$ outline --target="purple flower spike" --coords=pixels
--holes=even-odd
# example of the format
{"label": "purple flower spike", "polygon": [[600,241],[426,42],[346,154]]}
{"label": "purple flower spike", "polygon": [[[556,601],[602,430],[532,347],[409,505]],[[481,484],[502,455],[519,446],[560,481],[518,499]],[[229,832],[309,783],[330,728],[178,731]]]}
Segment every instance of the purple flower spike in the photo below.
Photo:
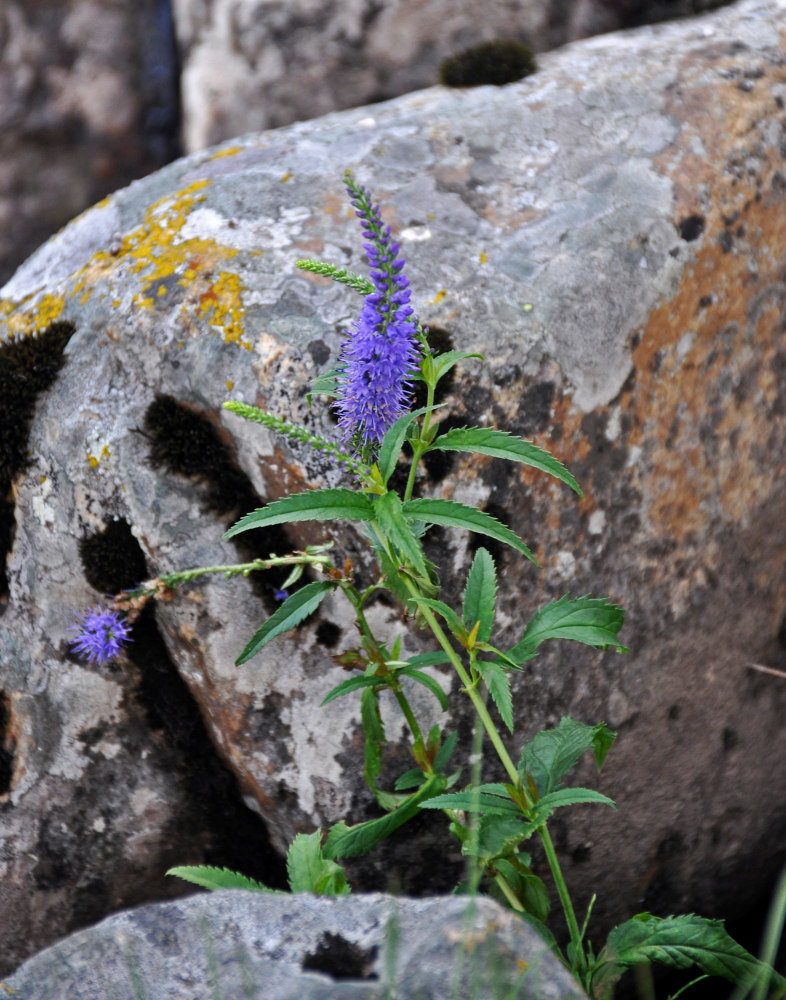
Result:
{"label": "purple flower spike", "polygon": [[79,632],[76,639],[70,644],[79,657],[90,663],[102,665],[118,654],[124,644],[130,640],[130,629],[126,621],[117,613],[102,606],[98,606],[82,614],[79,624],[70,630]]}
{"label": "purple flower spike", "polygon": [[391,240],[390,228],[383,226],[379,207],[373,203],[367,188],[357,185],[349,172],[345,177],[347,189],[367,240],[364,246],[375,291],[367,296],[357,323],[342,346],[339,362],[338,399],[334,405],[339,417],[338,423],[345,440],[352,439],[362,451],[368,452],[381,442],[386,432],[407,410],[411,400],[411,378],[417,370],[418,349],[415,335],[416,325],[410,302],[409,282],[403,272],[404,257],[397,257],[399,246]]}

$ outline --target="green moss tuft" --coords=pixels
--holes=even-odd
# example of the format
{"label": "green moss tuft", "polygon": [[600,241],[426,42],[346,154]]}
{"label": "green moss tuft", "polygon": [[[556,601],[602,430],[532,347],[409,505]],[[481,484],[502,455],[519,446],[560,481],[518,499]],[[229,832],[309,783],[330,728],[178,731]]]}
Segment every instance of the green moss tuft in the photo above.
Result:
{"label": "green moss tuft", "polygon": [[28,436],[38,394],[51,386],[64,362],[63,351],[75,329],[72,323],[58,321],[39,333],[16,338],[12,335],[0,348],[0,475],[0,599],[8,594],[8,585],[5,571],[6,557],[12,547],[14,531],[14,505],[10,492],[12,481],[28,464]]}
{"label": "green moss tuft", "polygon": [[466,87],[486,85],[502,85],[514,82],[535,72],[537,68],[533,51],[524,43],[511,40],[495,40],[465,49],[444,60],[439,69],[439,80],[443,85],[453,87]]}

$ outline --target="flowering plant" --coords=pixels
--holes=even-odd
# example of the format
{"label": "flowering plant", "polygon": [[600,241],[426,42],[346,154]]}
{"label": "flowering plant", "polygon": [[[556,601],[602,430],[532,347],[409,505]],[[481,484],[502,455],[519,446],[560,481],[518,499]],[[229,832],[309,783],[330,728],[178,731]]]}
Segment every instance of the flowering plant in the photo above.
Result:
{"label": "flowering plant", "polygon": [[[770,984],[783,995],[786,981],[734,942],[721,923],[692,915],[662,918],[642,913],[614,929],[597,953],[586,936],[594,897],[582,921],[576,914],[548,827],[555,810],[582,802],[614,807],[610,798],[590,788],[566,786],[565,779],[584,754],[592,752],[599,771],[616,736],[604,723],[592,725],[567,717],[525,743],[515,761],[501,739],[498,719],[512,734],[514,723],[510,678],[548,640],[559,639],[624,653],[618,638],[624,612],[608,599],[564,596],[536,611],[516,644],[504,650],[493,643],[497,583],[494,559],[486,548],[478,547],[468,574],[460,609],[441,600],[438,573],[423,551],[423,535],[432,524],[468,530],[509,546],[536,564],[532,550],[511,529],[487,513],[452,500],[413,496],[420,461],[434,451],[477,453],[527,465],[553,477],[580,496],[580,486],[561,462],[530,442],[493,428],[461,427],[441,432],[435,395],[438,384],[460,362],[481,356],[454,350],[436,354],[412,308],[404,260],[368,191],[347,174],[345,184],[363,230],[371,280],[318,261],[298,261],[298,267],[331,278],[360,292],[364,300],[358,320],[343,343],[336,368],[315,380],[311,393],[332,397],[341,439],[332,442],[255,407],[238,402],[225,403],[227,410],[324,451],[351,473],[355,487],[317,489],[279,499],[242,517],[227,533],[228,538],[259,527],[303,521],[347,520],[361,523],[379,563],[380,579],[361,590],[348,562],[333,564],[329,544],[233,566],[202,567],[157,578],[119,599],[132,605],[210,571],[229,575],[277,566],[291,566],[279,607],[252,636],[238,658],[239,665],[314,612],[327,595],[340,591],[352,607],[361,642],[340,659],[354,674],[332,689],[322,704],[358,692],[365,735],[365,779],[385,815],[353,826],[340,821],[327,831],[298,835],[290,847],[287,864],[291,890],[343,895],[351,890],[341,860],[366,852],[425,808],[441,810],[470,865],[466,891],[475,892],[484,879],[511,908],[536,927],[591,997],[608,998],[624,969],[657,961],[680,969],[698,965],[702,976],[719,975],[738,983]],[[446,694],[425,667],[450,663],[476,715],[474,762],[467,784],[450,764],[458,734],[422,729],[407,693],[407,684],[422,684],[447,711]],[[365,612],[370,598],[379,589],[391,590],[417,624],[430,630],[437,648],[414,656],[403,656],[400,636],[390,643],[374,634]],[[392,790],[379,787],[384,732],[379,698],[392,691],[409,731],[413,767],[400,774]],[[98,607],[84,616],[74,648],[94,662],[112,657],[129,637],[129,626],[114,612]],[[564,953],[547,925],[550,906],[548,887],[533,869],[526,843],[533,837],[540,841],[561,906],[569,942]],[[208,888],[235,887],[274,891],[235,872],[201,866],[173,868],[172,873]],[[483,740],[487,738],[505,774],[505,781],[483,783],[480,763]],[[403,449],[410,454],[409,473],[401,493],[391,483]],[[411,410],[415,382],[425,387],[425,404]],[[296,589],[307,566],[321,576]]]}

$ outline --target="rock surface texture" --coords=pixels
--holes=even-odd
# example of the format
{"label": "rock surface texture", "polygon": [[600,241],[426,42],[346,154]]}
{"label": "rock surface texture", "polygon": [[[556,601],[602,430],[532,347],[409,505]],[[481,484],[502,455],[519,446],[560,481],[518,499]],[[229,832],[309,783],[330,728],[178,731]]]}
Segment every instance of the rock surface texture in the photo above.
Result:
{"label": "rock surface texture", "polygon": [[[101,0],[4,0],[0,6],[0,284],[46,237],[107,193],[168,162],[179,154],[182,92],[182,135],[190,152],[250,130],[278,126],[345,107],[361,105],[437,83],[438,61],[460,49],[494,37],[523,37],[539,51],[578,37],[664,17],[675,17],[717,5],[718,0],[514,0],[488,0],[481,20],[469,0],[397,0],[383,4],[370,0]],[[176,17],[179,54],[173,34]]]}
{"label": "rock surface texture", "polygon": [[457,52],[494,39],[518,39],[540,52],[577,38],[662,19],[700,12],[720,5],[721,0],[486,0],[481,19],[474,0],[355,0],[198,0],[172,0],[182,64],[183,138],[185,151],[192,152],[250,130],[273,128],[340,109],[380,101],[437,83],[440,63]]}
{"label": "rock surface texture", "polygon": [[445,897],[425,901],[370,895],[329,899],[304,895],[263,896],[242,891],[226,891],[120,913],[61,942],[27,962],[2,987],[27,1000],[65,1000],[77,993],[82,1000],[105,1000],[118,995],[143,995],[151,1000],[208,1000],[220,995],[230,1000],[380,1000],[393,995],[404,1000],[451,1000],[514,995],[521,1000],[581,1000],[585,995],[532,929],[492,901]]}
{"label": "rock surface texture", "polygon": [[172,31],[163,0],[24,0],[5,0],[0,6],[0,282],[8,279],[15,269],[41,242],[80,211],[119,186],[170,161],[178,151],[177,84]]}
{"label": "rock surface texture", "polygon": [[[306,406],[306,381],[329,364],[360,304],[353,292],[293,267],[305,255],[363,270],[359,232],[340,185],[346,167],[371,186],[401,241],[420,317],[447,332],[456,348],[483,351],[488,364],[463,367],[447,401],[450,421],[493,424],[543,444],[568,464],[586,491],[583,501],[542,477],[488,459],[433,465],[419,491],[485,506],[535,547],[542,569],[502,551],[498,643],[515,643],[535,608],[564,593],[609,596],[627,608],[627,658],[556,644],[523,670],[515,686],[516,752],[524,737],[567,714],[620,729],[600,784],[619,810],[578,809],[555,822],[555,840],[580,908],[597,888],[596,929],[641,910],[738,914],[767,887],[786,842],[785,684],[748,668],[750,662],[784,668],[786,461],[786,44],[783,0],[745,0],[710,17],[581,42],[543,57],[540,73],[512,86],[461,92],[434,90],[241,140],[177,162],[86,212],[29,259],[2,291],[3,349],[51,355],[54,336],[69,340],[55,383],[41,392],[11,476],[7,607],[0,621],[0,792],[1,936],[10,968],[33,949],[122,905],[178,891],[159,874],[174,862],[227,864],[261,877],[254,817],[261,812],[279,852],[298,830],[374,815],[364,784],[357,699],[316,707],[344,674],[331,658],[355,643],[349,612],[339,601],[238,669],[232,662],[272,608],[275,578],[198,581],[145,615],[126,659],[97,670],[78,663],[68,653],[69,627],[101,594],[183,566],[227,563],[324,538],[314,525],[245,539],[255,549],[239,551],[220,534],[237,515],[288,492],[339,482],[339,472],[220,409],[224,398],[243,399],[330,433],[326,408]],[[436,817],[401,832],[353,873],[358,888],[386,889],[389,874],[405,893],[448,890],[462,871]],[[470,538],[444,531],[427,544],[452,600],[460,594],[471,557]],[[330,536],[366,580],[375,571],[357,534],[338,525]],[[467,733],[461,695],[450,673],[434,673],[450,695],[451,715],[430,720]],[[391,779],[409,767],[395,723],[385,770]],[[404,632],[399,609],[377,604],[376,625]],[[578,783],[596,782],[589,762]]]}

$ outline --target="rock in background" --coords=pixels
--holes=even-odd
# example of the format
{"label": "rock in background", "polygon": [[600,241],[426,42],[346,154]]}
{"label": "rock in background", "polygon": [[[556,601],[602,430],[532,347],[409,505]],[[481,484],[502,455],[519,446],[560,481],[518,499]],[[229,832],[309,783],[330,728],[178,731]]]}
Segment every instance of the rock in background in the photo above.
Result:
{"label": "rock in background", "polygon": [[[560,645],[525,667],[516,686],[517,750],[523,738],[567,713],[621,730],[599,786],[617,801],[619,811],[576,810],[554,822],[556,843],[581,909],[600,885],[595,933],[640,909],[738,914],[768,887],[784,850],[785,688],[781,680],[749,671],[751,661],[784,668],[783,621],[786,609],[784,329],[786,76],[781,1],[748,0],[711,18],[583,42],[543,57],[541,72],[513,86],[460,92],[438,89],[241,140],[180,161],[96,206],[35,254],[5,287],[0,305],[6,348],[33,352],[28,377],[67,340],[55,384],[42,388],[13,472],[7,608],[1,622],[3,935],[10,965],[53,938],[131,900],[178,891],[159,874],[175,861],[248,867],[261,832],[250,824],[239,832],[240,798],[263,817],[280,852],[296,831],[374,814],[363,784],[358,702],[347,698],[316,711],[324,694],[345,675],[331,657],[355,642],[350,617],[338,601],[239,669],[232,662],[273,604],[276,579],[197,582],[147,616],[125,660],[98,670],[77,663],[67,650],[75,616],[106,592],[185,565],[224,563],[317,540],[317,529],[245,538],[254,549],[238,550],[219,535],[237,514],[290,491],[337,482],[339,473],[220,409],[223,398],[240,398],[330,432],[326,409],[305,406],[306,383],[333,358],[359,303],[349,290],[295,270],[294,261],[310,254],[362,271],[361,239],[339,181],[347,166],[370,185],[402,241],[420,315],[461,349],[484,351],[488,366],[465,365],[448,399],[450,421],[495,424],[546,445],[572,468],[587,492],[582,502],[542,477],[489,459],[431,465],[420,490],[485,506],[535,546],[543,570],[501,550],[500,644],[516,642],[534,608],[563,593],[607,595],[626,606],[628,658]],[[445,856],[438,816],[407,829],[354,871],[357,886],[429,892],[450,888],[461,870],[456,856]],[[428,542],[450,595],[459,595],[472,554],[470,538],[443,531]],[[330,535],[368,579],[373,571],[356,534],[339,526]],[[434,673],[452,697],[450,719],[433,719],[468,735],[460,695],[449,673]],[[385,771],[392,778],[410,766],[394,729]],[[398,608],[374,607],[379,626],[401,630]],[[194,761],[203,724],[216,751]],[[202,773],[229,798],[198,796]],[[596,782],[589,763],[578,781]]]}
{"label": "rock in background", "polygon": [[523,41],[538,53],[577,38],[657,20],[699,12],[720,5],[719,0],[493,0],[484,3],[480,17],[475,0],[268,0],[172,0],[182,61],[183,143],[189,153],[248,131],[278,127],[340,109],[380,101],[436,84],[441,61],[461,50],[499,38]]}
{"label": "rock in background", "polygon": [[440,60],[460,49],[494,37],[524,37],[536,50],[548,49],[573,38],[666,17],[674,17],[716,6],[719,0],[514,0],[488,0],[480,19],[471,0],[396,0],[380,3],[369,0],[86,0],[4,0],[0,7],[0,283],[46,238],[97,199],[175,158],[182,148],[192,152],[246,131],[278,126],[341,108],[356,106],[435,84]]}
{"label": "rock in background", "polygon": [[174,40],[165,0],[5,0],[0,5],[0,283],[8,279],[15,269],[40,243],[90,204],[137,177],[159,167],[179,154],[178,106]]}

